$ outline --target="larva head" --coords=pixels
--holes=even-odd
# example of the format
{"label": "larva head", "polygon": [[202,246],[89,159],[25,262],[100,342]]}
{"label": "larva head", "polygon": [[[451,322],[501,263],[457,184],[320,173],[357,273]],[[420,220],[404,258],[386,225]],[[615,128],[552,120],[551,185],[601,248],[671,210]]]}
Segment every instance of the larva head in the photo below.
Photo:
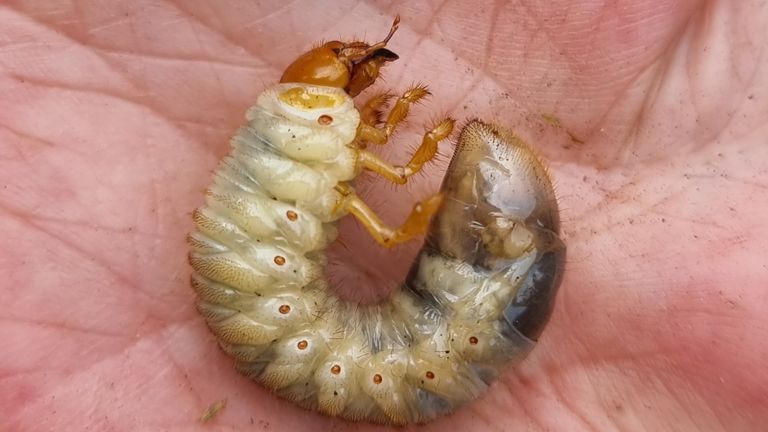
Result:
{"label": "larva head", "polygon": [[388,62],[397,60],[398,56],[393,52],[385,48],[388,42],[398,27],[400,16],[396,16],[388,35],[381,42],[370,44],[360,41],[348,42],[330,41],[303,54],[287,67],[281,78],[280,83],[290,82],[342,88],[351,96],[355,96],[374,83],[378,76],[380,68]]}

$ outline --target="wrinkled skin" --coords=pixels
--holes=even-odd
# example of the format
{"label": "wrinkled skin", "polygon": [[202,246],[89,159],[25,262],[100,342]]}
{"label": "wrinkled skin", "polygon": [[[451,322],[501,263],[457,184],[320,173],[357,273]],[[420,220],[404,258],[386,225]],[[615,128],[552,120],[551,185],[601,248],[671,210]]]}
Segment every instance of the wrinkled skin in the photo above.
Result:
{"label": "wrinkled skin", "polygon": [[[428,82],[435,96],[419,107],[406,128],[380,153],[402,163],[428,121],[448,112],[459,119],[475,116],[513,127],[533,143],[548,160],[561,202],[564,236],[569,246],[568,268],[552,320],[532,356],[497,383],[481,401],[422,430],[759,430],[768,422],[768,273],[767,264],[768,141],[768,6],[758,1],[709,1],[528,2],[483,7],[437,2],[432,6],[362,2],[326,6],[280,2],[139,1],[133,2],[10,0],[0,4],[0,264],[1,274],[0,430],[367,430],[292,407],[236,374],[193,308],[184,238],[216,163],[228,150],[227,141],[262,88],[278,80],[283,66],[319,39],[384,35],[395,12],[404,19],[390,46],[402,59],[386,67],[384,84],[398,92],[414,81]],[[353,220],[343,222],[342,245],[334,246],[332,276],[349,297],[369,299],[386,294],[405,271],[418,243],[390,252],[378,249]],[[362,195],[392,224],[403,219],[413,202],[436,189],[451,148],[447,143],[441,161],[407,187],[394,187],[368,175],[361,180]],[[196,420],[209,404],[226,397],[229,405],[206,427]]]}

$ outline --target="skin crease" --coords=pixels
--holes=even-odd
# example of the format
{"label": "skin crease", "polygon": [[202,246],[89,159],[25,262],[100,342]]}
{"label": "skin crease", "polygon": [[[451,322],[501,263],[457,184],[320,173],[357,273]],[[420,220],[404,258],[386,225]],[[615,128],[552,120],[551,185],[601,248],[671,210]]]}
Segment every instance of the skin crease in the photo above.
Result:
{"label": "skin crease", "polygon": [[[184,238],[216,164],[229,150],[227,141],[262,88],[278,80],[283,67],[318,40],[347,36],[383,37],[396,12],[404,19],[389,47],[402,58],[384,68],[384,85],[399,93],[415,81],[427,82],[435,95],[414,109],[414,116],[390,144],[377,150],[389,160],[404,163],[426,125],[447,112],[461,120],[475,116],[514,128],[542,153],[554,178],[561,203],[564,237],[569,247],[568,267],[552,320],[533,354],[476,404],[418,430],[761,430],[768,421],[768,297],[767,284],[768,122],[768,6],[759,1],[719,1],[509,2],[477,6],[455,2],[340,2],[336,4],[234,1],[8,1],[0,3],[0,294],[0,342],[0,430],[372,430],[307,412],[272,396],[236,373],[193,308]],[[385,294],[401,279],[418,243],[390,252],[379,249],[353,220],[344,221],[341,245],[333,247],[332,277],[348,297],[370,301]],[[364,175],[358,190],[392,224],[403,219],[413,203],[436,189],[452,146],[444,144],[441,161],[404,188]],[[207,426],[197,420],[207,406],[226,397],[229,405]]]}

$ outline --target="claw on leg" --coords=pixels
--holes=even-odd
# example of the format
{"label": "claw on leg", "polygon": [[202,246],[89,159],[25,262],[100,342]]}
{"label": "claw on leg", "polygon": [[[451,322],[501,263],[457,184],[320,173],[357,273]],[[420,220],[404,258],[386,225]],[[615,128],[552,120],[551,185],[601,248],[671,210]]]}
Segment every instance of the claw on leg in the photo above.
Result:
{"label": "claw on leg", "polygon": [[352,194],[346,197],[345,209],[357,219],[380,245],[389,248],[406,242],[426,232],[432,217],[438,210],[443,200],[443,196],[439,193],[416,204],[403,224],[396,229],[386,226],[372,209],[356,195]]}
{"label": "claw on leg", "polygon": [[388,137],[393,134],[398,124],[402,122],[407,116],[409,112],[410,105],[430,94],[426,86],[418,85],[407,90],[397,101],[388,116],[384,129],[385,132]]}

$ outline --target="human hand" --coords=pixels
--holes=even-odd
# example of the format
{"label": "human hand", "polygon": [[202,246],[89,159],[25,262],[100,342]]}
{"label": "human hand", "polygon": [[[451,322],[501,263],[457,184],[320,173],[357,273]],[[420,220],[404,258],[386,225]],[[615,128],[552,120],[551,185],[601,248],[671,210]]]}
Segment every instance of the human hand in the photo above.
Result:
{"label": "human hand", "polygon": [[[56,2],[20,0],[0,4],[0,162],[3,292],[0,367],[0,430],[217,430],[255,428],[262,430],[366,430],[296,408],[236,374],[193,308],[184,238],[218,160],[229,151],[227,142],[262,88],[278,79],[282,68],[314,42],[341,36],[383,35],[396,12],[404,19],[390,46],[402,59],[384,68],[385,85],[397,93],[416,80],[428,83],[434,96],[416,109],[411,124],[380,152],[390,161],[405,161],[428,119],[447,112],[460,119],[477,117],[514,128],[542,153],[557,184],[569,261],[553,318],[531,357],[493,386],[481,400],[423,430],[467,430],[758,430],[768,422],[768,339],[765,205],[768,201],[768,61],[765,57],[768,10],[758,2],[583,2],[491,4],[355,2],[257,5],[252,2]],[[360,227],[346,219],[341,245],[333,248],[332,276],[345,291],[352,285],[366,287],[352,295],[378,297],[404,276],[417,243],[393,253],[377,248]],[[411,185],[397,189],[369,176],[362,180],[363,197],[389,222],[398,223],[416,200],[436,190],[446,158]],[[196,420],[208,404],[227,397],[229,406],[205,426]]]}

